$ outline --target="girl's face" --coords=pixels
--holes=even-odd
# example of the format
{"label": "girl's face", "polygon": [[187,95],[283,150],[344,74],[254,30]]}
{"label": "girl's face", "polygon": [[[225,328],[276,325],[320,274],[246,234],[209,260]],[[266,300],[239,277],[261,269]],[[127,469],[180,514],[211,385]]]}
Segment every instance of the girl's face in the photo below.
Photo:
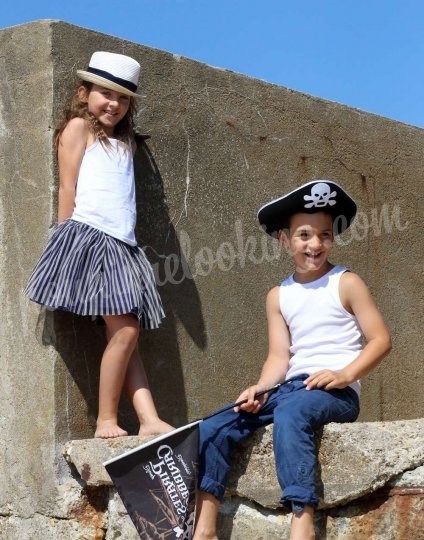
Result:
{"label": "girl's face", "polygon": [[86,88],[81,86],[78,91],[81,101],[86,102],[88,106],[88,111],[94,115],[100,123],[108,137],[112,137],[116,126],[124,117],[127,113],[130,105],[130,96],[94,84],[88,93]]}
{"label": "girl's face", "polygon": [[309,279],[317,279],[323,275],[328,271],[330,264],[328,261],[329,252],[333,244],[333,225],[331,216],[322,212],[312,214],[302,213],[298,213],[293,216],[290,221],[290,228],[288,234],[282,231],[280,234],[280,240],[293,257],[296,267],[296,274],[298,278],[302,277]]}

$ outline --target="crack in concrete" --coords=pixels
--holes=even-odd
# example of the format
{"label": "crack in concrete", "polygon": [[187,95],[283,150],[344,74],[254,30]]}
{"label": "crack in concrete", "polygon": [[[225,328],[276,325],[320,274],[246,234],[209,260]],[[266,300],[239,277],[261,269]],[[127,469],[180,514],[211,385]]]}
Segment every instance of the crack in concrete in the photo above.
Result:
{"label": "crack in concrete", "polygon": [[184,203],[183,208],[178,219],[174,225],[175,230],[184,214],[187,218],[188,212],[188,195],[189,197],[191,179],[190,176],[190,164],[191,148],[190,137],[187,129],[185,125],[185,121],[183,121],[183,129],[186,135],[187,139],[187,145],[186,168],[186,186],[184,198]]}

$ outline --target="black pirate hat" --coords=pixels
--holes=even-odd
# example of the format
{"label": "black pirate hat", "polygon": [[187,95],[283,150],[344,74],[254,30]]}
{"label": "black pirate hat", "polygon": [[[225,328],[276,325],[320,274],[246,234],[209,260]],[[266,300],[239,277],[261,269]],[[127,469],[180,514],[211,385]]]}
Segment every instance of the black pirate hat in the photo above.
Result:
{"label": "black pirate hat", "polygon": [[328,180],[314,180],[299,187],[287,194],[271,201],[261,207],[258,212],[258,218],[266,233],[274,236],[279,230],[288,226],[289,218],[296,213],[314,213],[322,211],[330,214],[333,219],[333,224],[334,234],[339,234],[349,227],[356,213],[357,207],[353,199],[348,195],[346,191],[335,182]]}

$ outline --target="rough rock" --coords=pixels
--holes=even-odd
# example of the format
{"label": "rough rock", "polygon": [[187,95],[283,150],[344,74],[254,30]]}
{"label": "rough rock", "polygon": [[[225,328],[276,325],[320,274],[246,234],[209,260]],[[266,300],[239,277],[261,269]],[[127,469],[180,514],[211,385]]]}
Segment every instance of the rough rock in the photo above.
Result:
{"label": "rough rock", "polygon": [[133,449],[154,437],[145,437],[131,436],[131,437],[108,439],[99,439],[99,438],[75,440],[66,443],[63,450],[63,454],[66,460],[74,465],[82,479],[88,486],[112,485],[112,482],[103,464],[106,461],[129,450]]}
{"label": "rough rock", "polygon": [[[322,436],[318,442],[322,500],[321,508],[337,506],[375,491],[405,471],[417,468],[424,464],[424,419],[406,421],[342,424],[329,424],[324,430]],[[272,426],[269,426],[241,445],[233,461],[234,465],[228,487],[231,493],[256,502],[265,507],[276,508],[281,495],[281,490],[276,479],[272,445]]]}
{"label": "rough rock", "polygon": [[120,498],[116,492],[113,492],[110,499],[108,509],[108,525],[105,540],[115,540],[119,539],[130,540],[140,540],[138,533],[131,520]]}
{"label": "rough rock", "polygon": [[[417,487],[423,485],[424,445],[424,419],[406,421],[342,424],[329,424],[318,439],[319,448],[320,480],[322,499],[321,508],[338,506],[376,491],[392,481],[391,486]],[[257,433],[237,449],[228,486],[228,493],[250,500],[266,508],[278,508],[281,490],[276,479],[274,458],[272,446],[272,425]],[[144,440],[137,437],[129,437],[108,440],[95,439],[72,441],[65,446],[64,453],[66,459],[74,465],[85,482],[91,486],[112,485],[102,462],[139,445]]]}

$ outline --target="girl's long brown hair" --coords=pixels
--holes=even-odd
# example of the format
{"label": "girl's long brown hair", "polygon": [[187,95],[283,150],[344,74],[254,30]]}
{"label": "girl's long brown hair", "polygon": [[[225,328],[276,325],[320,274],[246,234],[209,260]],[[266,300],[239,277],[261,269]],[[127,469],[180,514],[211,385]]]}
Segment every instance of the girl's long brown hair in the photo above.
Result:
{"label": "girl's long brown hair", "polygon": [[[78,85],[68,105],[65,109],[61,120],[55,132],[55,145],[57,149],[63,132],[70,120],[76,117],[84,118],[88,122],[89,128],[95,137],[105,146],[111,146],[106,134],[103,129],[102,125],[94,115],[88,111],[88,103],[82,102],[79,96],[79,88],[83,86],[88,95],[94,84],[86,81],[81,81]],[[136,112],[136,103],[134,98],[130,97],[129,109],[123,119],[115,126],[114,131],[115,137],[126,144],[134,139],[134,119]]]}

